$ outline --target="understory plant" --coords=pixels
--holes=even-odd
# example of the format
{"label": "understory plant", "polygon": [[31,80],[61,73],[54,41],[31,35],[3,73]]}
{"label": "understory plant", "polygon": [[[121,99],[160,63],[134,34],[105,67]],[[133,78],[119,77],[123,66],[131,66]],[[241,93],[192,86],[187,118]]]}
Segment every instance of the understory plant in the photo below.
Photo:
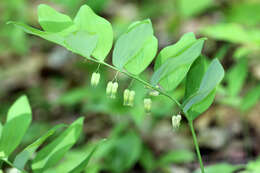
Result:
{"label": "understory plant", "polygon": [[[187,119],[192,135],[201,170],[204,173],[204,168],[195,131],[193,125],[193,121],[200,115],[209,108],[213,101],[216,93],[216,89],[218,85],[224,77],[224,69],[217,58],[209,62],[205,58],[201,53],[206,39],[202,38],[197,39],[193,33],[185,33],[178,42],[162,49],[155,60],[154,71],[149,82],[145,81],[140,75],[151,63],[157,54],[158,48],[158,41],[154,34],[152,24],[150,19],[133,22],[121,36],[117,40],[114,45],[112,56],[112,65],[105,61],[113,45],[113,30],[111,24],[105,19],[94,13],[92,9],[85,5],[82,6],[73,20],[69,16],[60,13],[48,6],[43,4],[38,6],[38,21],[43,30],[40,30],[19,22],[8,22],[22,29],[27,33],[37,36],[62,46],[73,52],[82,56],[88,60],[98,63],[100,65],[106,66],[114,70],[118,73],[122,73],[134,80],[139,82],[152,91],[154,95],[158,94],[163,95],[176,104],[179,109],[180,115],[173,116],[172,121],[174,127],[178,128],[182,115]],[[120,86],[116,75],[114,79],[108,83],[106,90],[107,95],[116,100],[117,94],[117,90]],[[172,97],[172,92],[184,81],[185,83],[185,94],[181,102]],[[124,105],[133,106],[133,101],[135,92],[131,90],[130,84],[124,93]],[[99,84],[100,76],[97,69],[92,76],[91,82],[94,87]],[[152,101],[149,97],[144,99],[144,109],[149,113],[152,105]]]}
{"label": "understory plant", "polygon": [[[69,125],[61,124],[55,126],[48,131],[32,143],[24,148],[23,150],[18,153],[14,151],[18,148],[30,125],[32,120],[32,113],[30,105],[28,100],[26,96],[22,96],[17,99],[8,111],[6,121],[4,125],[0,124],[0,172],[4,170],[6,164],[13,168],[13,172],[18,172],[25,173],[29,172],[38,173],[46,172],[50,168],[54,167],[73,146],[78,140],[80,136],[83,126],[84,119],[82,116]],[[86,153],[84,157],[80,162],[69,170],[65,171],[68,173],[79,173],[83,171],[88,164],[91,157],[99,145],[103,140],[91,149],[93,150]],[[11,162],[10,158],[14,158]]]}

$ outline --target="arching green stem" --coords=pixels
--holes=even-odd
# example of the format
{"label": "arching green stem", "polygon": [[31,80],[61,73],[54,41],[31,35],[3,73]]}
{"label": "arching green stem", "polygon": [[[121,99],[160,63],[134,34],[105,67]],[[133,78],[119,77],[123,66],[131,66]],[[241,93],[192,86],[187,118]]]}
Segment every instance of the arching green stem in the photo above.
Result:
{"label": "arching green stem", "polygon": [[169,95],[165,92],[160,89],[155,87],[151,85],[147,82],[138,77],[139,76],[133,75],[131,74],[118,68],[107,63],[103,61],[99,61],[93,58],[90,59],[95,62],[106,66],[112,69],[120,72],[130,77],[131,78],[135,79],[135,80],[140,82],[144,84],[145,86],[149,88],[157,91],[161,94],[167,97],[175,103],[176,103],[179,108],[181,109],[181,104],[174,98]]}
{"label": "arching green stem", "polygon": [[201,173],[205,173],[203,162],[200,151],[199,146],[196,135],[193,125],[193,121],[189,120],[188,121],[188,122],[190,129],[191,130],[194,143],[196,151],[200,166],[201,170]]}

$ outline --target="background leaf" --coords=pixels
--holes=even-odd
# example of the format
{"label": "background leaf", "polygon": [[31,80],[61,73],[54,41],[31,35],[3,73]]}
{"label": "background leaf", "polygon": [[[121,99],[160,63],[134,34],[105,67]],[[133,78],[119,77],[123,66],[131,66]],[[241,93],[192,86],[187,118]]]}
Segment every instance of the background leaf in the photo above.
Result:
{"label": "background leaf", "polygon": [[[226,163],[218,163],[220,164],[216,164],[214,165],[208,166],[205,168],[205,172],[210,173],[221,173],[219,172],[228,173],[232,173],[236,170],[241,168],[242,166],[237,165],[233,165]],[[201,173],[201,171],[199,170],[195,171],[193,172],[195,173]]]}
{"label": "background leaf", "polygon": [[28,99],[26,96],[20,96],[10,108],[8,112],[6,123],[5,123],[2,131],[2,135],[0,141],[0,152],[4,152],[5,156],[8,157],[16,148],[19,145],[23,138],[31,122],[32,118],[32,114]]}
{"label": "background leaf", "polygon": [[228,90],[228,94],[231,96],[235,96],[239,94],[239,93],[242,88],[247,76],[248,72],[248,65],[247,60],[246,58],[243,58],[239,59],[238,63],[231,67],[229,71],[228,70],[226,77],[227,75]]}
{"label": "background leaf", "polygon": [[258,47],[259,47],[260,39],[260,31],[257,29],[246,29],[241,25],[234,23],[219,23],[221,24],[211,25],[201,29],[201,31],[203,34],[218,40],[222,40],[227,41],[238,44],[246,45],[248,49],[252,49],[252,50]]}
{"label": "background leaf", "polygon": [[81,173],[87,166],[91,158],[100,145],[102,145],[102,143],[106,140],[102,140],[102,141],[95,145],[93,149],[92,150],[84,160],[77,166],[70,171],[68,172],[71,173]]}
{"label": "background leaf", "polygon": [[242,102],[240,108],[241,110],[245,112],[249,110],[259,101],[260,97],[260,84],[257,85],[259,86],[254,87],[247,92],[247,93],[242,100]]}
{"label": "background leaf", "polygon": [[209,8],[213,6],[214,4],[214,0],[179,0],[177,1],[178,5],[178,8],[183,17],[188,17],[192,17],[192,16],[200,14],[205,11]]}
{"label": "background leaf", "polygon": [[260,2],[258,1],[242,1],[239,3],[232,3],[230,7],[226,11],[226,17],[228,22],[236,23],[240,23],[249,26],[254,26],[259,24],[260,20],[260,14],[256,12],[260,10]]}
{"label": "background leaf", "polygon": [[0,140],[1,138],[3,127],[2,123],[0,121]]}
{"label": "background leaf", "polygon": [[45,134],[38,139],[33,143],[28,146],[21,152],[16,156],[14,161],[13,164],[15,167],[21,169],[21,170],[25,168],[24,167],[26,163],[35,152],[42,143],[52,135],[59,129],[65,126],[66,125],[60,124],[51,129]]}
{"label": "background leaf", "polygon": [[141,139],[140,138],[135,132],[131,131],[124,134],[121,136],[110,139],[110,140],[103,146],[108,148],[108,151],[104,158],[105,166],[108,171],[117,173],[122,172],[127,172],[127,170],[133,166],[138,160],[140,156],[142,147]]}
{"label": "background leaf", "polygon": [[[22,169],[20,169],[16,167],[15,168],[15,164],[14,166],[7,158],[1,158],[0,156],[0,162],[2,163],[3,162],[10,166],[10,168],[11,166],[13,170],[19,173],[26,173],[28,172]],[[1,169],[0,171],[1,173]]]}
{"label": "background leaf", "polygon": [[246,170],[250,172],[246,172],[244,173],[249,173],[254,172],[252,173],[259,172],[260,170],[260,158],[259,156],[256,160],[252,161],[249,162],[246,166]]}
{"label": "background leaf", "polygon": [[53,141],[39,151],[34,159],[32,164],[32,168],[35,173],[40,173],[58,163],[58,162],[64,155],[77,141],[79,137],[82,130],[83,122],[84,118],[79,118],[74,122],[60,135]]}
{"label": "background leaf", "polygon": [[172,151],[171,151],[163,155],[159,158],[158,165],[162,167],[173,164],[173,163],[178,164],[187,163],[193,161],[195,158],[195,156],[193,152],[186,150],[174,150]]}

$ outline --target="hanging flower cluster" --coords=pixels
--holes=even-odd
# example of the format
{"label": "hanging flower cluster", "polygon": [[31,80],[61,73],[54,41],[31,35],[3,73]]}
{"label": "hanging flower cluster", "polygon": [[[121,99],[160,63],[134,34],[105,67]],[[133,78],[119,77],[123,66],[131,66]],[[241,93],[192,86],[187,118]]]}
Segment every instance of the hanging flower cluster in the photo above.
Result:
{"label": "hanging flower cluster", "polygon": [[[132,107],[134,106],[135,92],[134,90],[129,89],[125,89],[123,95],[123,105]],[[118,88],[118,82],[113,82],[114,80],[107,82],[106,93],[106,94],[109,98],[114,99],[116,98],[116,96]],[[91,86],[95,87],[99,84],[100,80],[100,73],[94,72],[91,77]],[[144,98],[144,109],[146,113],[150,113],[151,111],[152,106],[152,102],[151,98]],[[159,92],[155,90],[153,90],[148,93],[151,96],[158,96],[159,94]],[[159,88],[158,85],[157,88]]]}
{"label": "hanging flower cluster", "polygon": [[123,105],[126,106],[131,106],[131,108],[134,104],[135,91],[127,89],[125,89],[124,94],[124,101]]}
{"label": "hanging flower cluster", "polygon": [[117,98],[116,97],[116,95],[118,87],[118,83],[116,82],[114,82],[110,81],[110,83],[109,81],[107,85],[106,92],[107,96],[113,99]]}

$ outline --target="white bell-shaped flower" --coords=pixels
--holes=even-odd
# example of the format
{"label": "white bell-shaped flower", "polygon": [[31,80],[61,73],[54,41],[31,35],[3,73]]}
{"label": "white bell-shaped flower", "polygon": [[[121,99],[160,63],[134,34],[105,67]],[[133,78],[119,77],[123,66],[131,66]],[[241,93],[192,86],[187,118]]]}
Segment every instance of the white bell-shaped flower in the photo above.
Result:
{"label": "white bell-shaped flower", "polygon": [[98,85],[100,80],[100,73],[95,73],[95,71],[92,75],[91,80],[91,86],[95,86],[94,87]]}
{"label": "white bell-shaped flower", "polygon": [[150,113],[151,111],[152,104],[152,100],[149,98],[145,98],[144,101],[144,108],[146,113]]}
{"label": "white bell-shaped flower", "polygon": [[133,106],[134,105],[135,91],[127,89],[125,89],[124,94],[124,101],[123,105],[126,106]]}
{"label": "white bell-shaped flower", "polygon": [[180,125],[181,119],[182,119],[181,115],[177,114],[179,115],[176,115],[172,116],[172,125],[173,129],[178,129]]}

